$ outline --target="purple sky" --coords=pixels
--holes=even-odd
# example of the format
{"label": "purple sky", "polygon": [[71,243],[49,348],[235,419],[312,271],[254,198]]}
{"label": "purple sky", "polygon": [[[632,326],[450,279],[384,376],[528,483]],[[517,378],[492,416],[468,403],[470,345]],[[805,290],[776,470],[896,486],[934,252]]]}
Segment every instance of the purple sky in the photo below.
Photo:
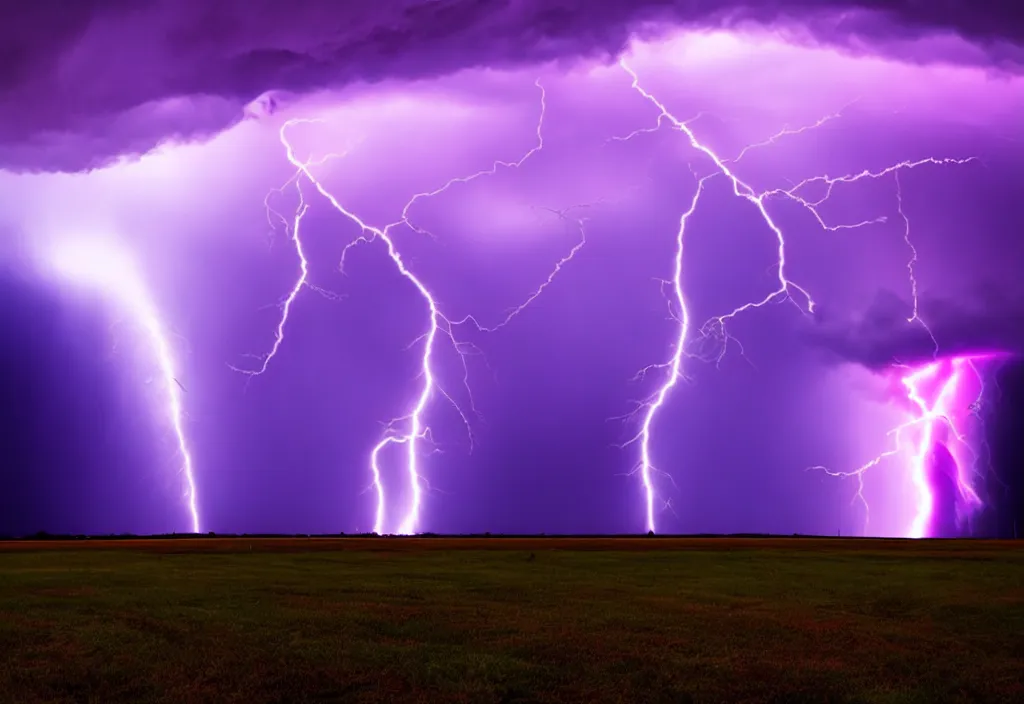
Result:
{"label": "purple sky", "polygon": [[[437,302],[442,327],[468,317],[492,329],[529,299],[529,305],[493,333],[469,323],[452,326],[458,348],[442,335],[432,353],[434,387],[421,416],[430,434],[416,444],[423,489],[417,529],[437,532],[622,532],[646,531],[642,428],[650,404],[670,377],[681,314],[672,285],[680,219],[706,181],[685,227],[681,282],[689,322],[682,377],[656,408],[647,444],[657,531],[907,534],[916,512],[907,457],[890,458],[864,474],[863,498],[873,507],[867,520],[856,482],[807,468],[822,466],[839,473],[861,466],[891,446],[887,432],[907,419],[892,364],[920,365],[940,354],[1023,351],[1024,84],[1021,22],[978,6],[929,17],[920,3],[775,3],[727,10],[719,3],[374,2],[372,10],[339,12],[334,2],[81,2],[54,21],[50,1],[0,12],[0,269],[6,300],[4,349],[10,431],[0,532],[189,531],[188,483],[168,406],[177,397],[184,413],[179,429],[190,452],[202,531],[368,532],[377,509],[370,451],[415,407],[430,316],[424,296],[394,265],[383,237],[346,249],[361,236],[305,176],[300,179],[307,281],[289,308],[282,342],[261,376],[246,376],[271,348],[299,262],[290,227],[300,201],[279,129],[288,119],[314,118],[286,130],[296,160],[355,217],[379,229],[402,219],[403,206],[452,179],[507,166],[415,202],[402,225],[387,232],[402,262]],[[619,54],[656,99],[756,195],[783,234],[791,302],[783,295],[727,321],[727,347],[716,325],[704,325],[779,289],[778,242],[755,203],[737,196],[728,175],[632,85]],[[385,531],[399,530],[412,498],[401,444],[381,454]],[[71,241],[113,248],[136,270],[132,286],[104,259],[83,277],[53,265]],[[172,383],[140,322],[139,305],[153,312],[170,349]],[[786,195],[801,180],[870,172],[900,164],[944,159],[826,188],[823,179]],[[71,271],[90,267],[90,256],[72,257]]]}

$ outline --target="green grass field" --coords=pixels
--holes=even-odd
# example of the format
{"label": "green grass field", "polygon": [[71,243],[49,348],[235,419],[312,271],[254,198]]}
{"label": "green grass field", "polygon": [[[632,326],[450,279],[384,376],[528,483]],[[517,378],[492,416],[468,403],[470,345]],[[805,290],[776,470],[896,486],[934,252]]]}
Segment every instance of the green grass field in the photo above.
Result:
{"label": "green grass field", "polygon": [[237,540],[110,544],[0,544],[0,702],[399,702],[921,702],[1024,702],[1024,551],[1020,544],[863,541],[552,541],[485,542]]}

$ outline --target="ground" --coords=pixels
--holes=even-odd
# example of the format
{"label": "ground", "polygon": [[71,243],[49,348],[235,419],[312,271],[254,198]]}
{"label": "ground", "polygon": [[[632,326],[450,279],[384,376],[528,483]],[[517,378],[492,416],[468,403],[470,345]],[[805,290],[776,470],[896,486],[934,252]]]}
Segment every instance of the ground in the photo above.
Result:
{"label": "ground", "polygon": [[81,540],[0,543],[0,702],[246,702],[617,702],[640,704],[648,702],[1024,702],[1024,542],[952,541],[874,541],[839,539],[471,539],[443,538]]}

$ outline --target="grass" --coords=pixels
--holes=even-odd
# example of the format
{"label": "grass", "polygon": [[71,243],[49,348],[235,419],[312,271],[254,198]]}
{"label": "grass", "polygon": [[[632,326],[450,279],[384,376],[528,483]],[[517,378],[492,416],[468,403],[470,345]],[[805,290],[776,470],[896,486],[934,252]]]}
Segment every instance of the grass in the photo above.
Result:
{"label": "grass", "polygon": [[0,702],[402,702],[845,702],[1024,702],[1024,549],[1012,543],[801,540],[432,540],[367,538],[350,540],[183,540],[0,544]]}

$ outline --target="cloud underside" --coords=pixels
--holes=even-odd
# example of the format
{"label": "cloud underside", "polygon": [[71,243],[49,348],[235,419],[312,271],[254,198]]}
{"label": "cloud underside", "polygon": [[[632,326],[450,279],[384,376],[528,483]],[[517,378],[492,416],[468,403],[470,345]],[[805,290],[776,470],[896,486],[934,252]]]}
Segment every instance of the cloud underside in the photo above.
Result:
{"label": "cloud underside", "polygon": [[820,321],[808,333],[808,340],[813,344],[829,351],[838,359],[876,370],[890,367],[894,364],[916,364],[933,359],[937,355],[943,357],[968,354],[991,353],[1019,356],[1024,353],[1024,301],[1010,299],[990,291],[959,301],[922,299],[918,310],[920,319],[912,321],[913,309],[911,304],[890,291],[882,291],[859,319],[852,322]]}
{"label": "cloud underside", "polygon": [[[0,28],[0,169],[86,171],[121,155],[143,153],[166,139],[198,139],[221,131],[243,117],[243,107],[271,90],[300,94],[361,82],[423,78],[479,66],[506,67],[561,59],[613,57],[637,34],[649,35],[677,28],[727,28],[752,24],[784,31],[791,40],[830,43],[851,50],[895,53],[916,61],[934,58],[993,63],[1011,71],[1021,65],[1024,25],[1018,3],[894,0],[780,0],[743,3],[701,0],[378,0],[371,3],[320,0],[22,0],[19,10],[5,9]],[[914,56],[908,40],[935,33],[959,35],[980,49],[943,57]]]}

